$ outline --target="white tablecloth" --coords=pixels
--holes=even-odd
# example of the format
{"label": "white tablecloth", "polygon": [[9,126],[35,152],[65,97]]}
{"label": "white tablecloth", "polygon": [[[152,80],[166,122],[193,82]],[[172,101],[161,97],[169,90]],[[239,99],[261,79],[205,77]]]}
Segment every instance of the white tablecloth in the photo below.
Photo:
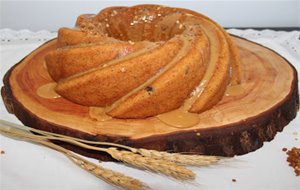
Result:
{"label": "white tablecloth", "polygon": [[[286,153],[282,151],[283,147],[290,148],[295,146],[300,147],[300,117],[299,115],[280,133],[278,133],[273,141],[265,143],[263,147],[256,151],[242,156],[238,156],[222,164],[214,166],[200,168],[190,167],[197,175],[196,180],[189,183],[178,182],[172,179],[160,175],[142,171],[118,163],[106,162],[101,165],[137,178],[145,182],[154,189],[222,189],[245,189],[277,190],[286,189],[293,190],[300,189],[300,177],[296,177],[292,169],[286,161]],[[45,147],[0,136],[0,150],[4,150],[5,154],[0,154],[0,190],[15,190],[19,189],[26,190],[41,190],[67,189],[77,190],[86,189],[90,190],[97,189],[117,189],[107,184],[76,166],[60,153]],[[2,79],[7,70],[16,63],[33,50],[46,41],[56,36],[55,32],[42,31],[36,32],[32,32],[27,30],[17,31],[6,29],[0,29],[0,67],[1,65],[0,78]],[[230,33],[237,35],[262,44],[274,50],[283,56],[293,64],[299,72],[300,66],[300,31],[284,32],[277,32],[269,30],[258,31],[254,30],[242,30],[230,29]],[[0,101],[0,118],[16,123],[20,123],[15,116],[7,113],[2,101]],[[231,181],[236,178],[236,182]]]}

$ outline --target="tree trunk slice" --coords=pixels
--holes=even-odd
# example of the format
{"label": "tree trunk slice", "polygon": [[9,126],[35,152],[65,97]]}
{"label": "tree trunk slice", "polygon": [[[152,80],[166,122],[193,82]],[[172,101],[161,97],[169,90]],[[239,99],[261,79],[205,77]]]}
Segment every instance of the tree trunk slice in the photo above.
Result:
{"label": "tree trunk slice", "polygon": [[[199,115],[201,122],[195,126],[181,129],[169,126],[163,123],[155,117],[137,120],[125,120],[115,119],[108,121],[99,122],[89,117],[89,108],[72,103],[63,98],[51,99],[42,98],[35,93],[39,87],[52,81],[44,65],[44,55],[56,47],[56,40],[51,40],[38,48],[9,70],[4,77],[4,85],[1,90],[2,96],[7,109],[11,113],[15,114],[25,125],[48,131],[93,141],[105,141],[123,144],[135,147],[175,152],[187,152],[203,154],[229,156],[245,154],[261,147],[263,142],[272,140],[278,131],[282,130],[296,115],[299,104],[297,78],[297,73],[294,67],[285,59],[271,50],[258,44],[236,37],[232,38],[237,45],[242,59],[242,86],[244,90],[242,94],[235,96],[226,96],[213,108]],[[85,150],[69,145],[63,144],[69,148],[85,155],[101,159],[108,159],[107,155]]]}

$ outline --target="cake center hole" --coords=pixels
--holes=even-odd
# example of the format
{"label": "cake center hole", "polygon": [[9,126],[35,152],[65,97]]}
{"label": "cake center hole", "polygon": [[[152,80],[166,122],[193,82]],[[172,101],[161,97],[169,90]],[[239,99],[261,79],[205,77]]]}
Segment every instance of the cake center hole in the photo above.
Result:
{"label": "cake center hole", "polygon": [[[112,37],[119,40],[136,42],[139,41],[150,41],[154,42],[161,41],[166,41],[174,37],[175,35],[180,34],[184,31],[185,27],[184,23],[185,15],[179,11],[177,12],[168,13],[167,11],[162,12],[159,10],[143,10],[142,14],[139,11],[132,9],[134,10],[112,10],[104,14],[99,14],[92,18],[88,17],[86,21],[93,24],[84,24],[86,30],[92,33],[91,31],[95,31],[94,33],[105,34],[109,37]],[[81,27],[80,22],[79,25]],[[89,26],[90,28],[86,27]]]}

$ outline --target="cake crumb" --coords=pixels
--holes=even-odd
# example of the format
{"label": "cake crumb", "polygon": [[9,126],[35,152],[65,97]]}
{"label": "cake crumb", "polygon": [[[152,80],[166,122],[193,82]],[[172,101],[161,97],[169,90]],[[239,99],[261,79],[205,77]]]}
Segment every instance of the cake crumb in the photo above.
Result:
{"label": "cake crumb", "polygon": [[111,16],[114,16],[118,14],[119,13],[115,10],[113,10]]}
{"label": "cake crumb", "polygon": [[5,154],[5,152],[6,151],[2,150],[1,149],[0,154]]}
{"label": "cake crumb", "polygon": [[134,45],[136,43],[130,40],[128,41],[130,45]]}
{"label": "cake crumb", "polygon": [[286,152],[287,150],[288,149],[284,147],[283,149],[282,147],[282,151]]}
{"label": "cake crumb", "polygon": [[237,181],[234,177],[232,180],[232,182],[236,182]]}
{"label": "cake crumb", "polygon": [[121,69],[121,72],[125,72],[126,70],[123,66]]}
{"label": "cake crumb", "polygon": [[300,176],[300,148],[293,147],[290,151],[289,149],[286,154],[288,155],[287,161],[289,162],[289,166],[290,166],[294,168],[294,173],[295,171],[296,176]]}
{"label": "cake crumb", "polygon": [[296,136],[297,135],[299,134],[296,132],[291,133]]}

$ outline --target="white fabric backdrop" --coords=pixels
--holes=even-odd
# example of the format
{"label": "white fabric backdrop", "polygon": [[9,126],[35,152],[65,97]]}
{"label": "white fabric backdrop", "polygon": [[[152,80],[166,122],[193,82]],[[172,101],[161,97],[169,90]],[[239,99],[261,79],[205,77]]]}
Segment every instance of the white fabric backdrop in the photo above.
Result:
{"label": "white fabric backdrop", "polygon": [[102,8],[113,6],[132,6],[138,4],[159,4],[174,7],[178,7],[190,9],[204,14],[217,22],[224,27],[293,27],[300,26],[300,0],[235,0],[122,0],[124,1],[116,0],[105,1],[93,0],[64,0],[60,1],[56,0],[6,0],[0,0],[0,17],[5,18],[0,21],[0,28],[10,28],[18,30],[23,29],[30,29],[34,31],[45,29],[51,31],[56,31],[60,26],[72,27],[74,24],[74,20],[79,15],[85,13],[98,13]]}

